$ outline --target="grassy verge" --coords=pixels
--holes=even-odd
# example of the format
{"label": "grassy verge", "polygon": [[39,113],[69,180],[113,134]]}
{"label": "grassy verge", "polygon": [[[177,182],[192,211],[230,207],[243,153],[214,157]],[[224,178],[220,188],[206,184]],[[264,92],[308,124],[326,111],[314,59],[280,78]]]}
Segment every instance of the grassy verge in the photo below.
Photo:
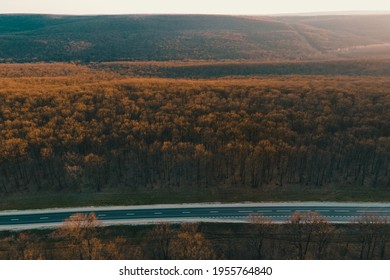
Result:
{"label": "grassy verge", "polygon": [[365,187],[343,188],[293,187],[285,188],[277,187],[258,190],[240,188],[218,189],[205,189],[178,191],[155,190],[141,191],[137,191],[99,192],[69,193],[23,194],[3,195],[0,199],[0,210],[19,209],[31,209],[65,207],[92,206],[125,205],[136,205],[182,203],[213,202],[237,202],[250,201],[254,202],[273,201],[356,201],[379,202],[390,202],[390,189],[376,189]]}

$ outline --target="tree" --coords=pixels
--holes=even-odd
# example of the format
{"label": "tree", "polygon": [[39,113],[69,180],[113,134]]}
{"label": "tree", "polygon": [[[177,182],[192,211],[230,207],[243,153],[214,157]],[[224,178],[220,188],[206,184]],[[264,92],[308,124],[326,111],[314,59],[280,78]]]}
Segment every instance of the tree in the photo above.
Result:
{"label": "tree", "polygon": [[88,180],[91,184],[96,186],[96,190],[99,192],[101,191],[103,184],[102,174],[105,161],[104,157],[91,153],[84,157],[85,170],[86,169],[88,175]]}
{"label": "tree", "polygon": [[172,258],[182,260],[198,260],[205,259],[203,260],[212,259],[216,257],[213,249],[209,241],[207,241],[202,233],[198,232],[198,226],[195,224],[184,224],[181,225],[172,242]]}
{"label": "tree", "polygon": [[377,215],[366,213],[354,221],[358,227],[360,242],[361,245],[360,250],[360,259],[374,259],[376,250],[378,253],[378,258],[384,259],[388,235],[388,222],[385,217],[381,217]]}
{"label": "tree", "polygon": [[263,249],[264,239],[269,236],[270,236],[273,226],[272,220],[270,218],[255,214],[256,215],[251,215],[249,218],[249,222],[254,225],[253,233],[253,237],[251,240],[251,246],[256,252],[256,259],[263,259]]}
{"label": "tree", "polygon": [[[298,249],[298,258],[302,260],[309,258],[320,257],[329,241],[335,228],[331,226],[326,218],[313,211],[310,211],[302,213],[297,211],[290,216],[289,221],[289,226],[291,231],[293,243]],[[317,243],[317,250],[312,250],[310,255],[309,248],[312,243]]]}
{"label": "tree", "polygon": [[155,226],[151,232],[148,242],[150,244],[154,258],[159,259],[167,260],[171,258],[171,251],[173,235],[173,231],[169,223],[161,223],[156,226]]}
{"label": "tree", "polygon": [[96,229],[100,224],[94,213],[85,214],[79,213],[71,216],[64,221],[63,225],[54,232],[53,236],[55,239],[59,239],[66,242],[67,250],[64,250],[63,254],[64,259],[69,259],[90,260],[99,258],[99,254],[103,246],[102,242],[96,238]]}
{"label": "tree", "polygon": [[10,245],[9,243],[10,248],[9,253],[9,259],[18,260],[39,260],[44,259],[43,248],[39,242],[37,242],[38,237],[30,233],[21,232],[17,234],[15,239]]}

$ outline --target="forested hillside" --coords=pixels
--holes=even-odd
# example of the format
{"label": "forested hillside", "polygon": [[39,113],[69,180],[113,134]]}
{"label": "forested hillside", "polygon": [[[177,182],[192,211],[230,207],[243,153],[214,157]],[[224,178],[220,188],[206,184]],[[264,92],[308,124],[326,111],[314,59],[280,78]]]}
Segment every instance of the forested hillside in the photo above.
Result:
{"label": "forested hillside", "polygon": [[390,188],[390,79],[386,77],[339,77],[314,76],[257,77],[199,80],[125,77],[109,72],[81,66],[53,64],[36,66],[6,65],[0,81],[0,193],[49,192],[81,192],[85,191],[158,189],[188,192],[205,188],[228,187],[244,192],[269,186],[317,188],[335,185],[338,189],[361,187],[369,190]]}
{"label": "forested hillside", "polygon": [[0,15],[0,62],[68,61],[139,61],[200,60],[217,60],[256,59],[266,61],[294,60],[343,57],[357,54],[349,53],[357,48],[383,45],[384,49],[379,54],[377,49],[370,49],[360,56],[381,56],[389,57],[390,41],[390,15],[360,16],[285,17],[249,17],[227,16],[174,15],[83,16],[19,15]]}
{"label": "forested hillside", "polygon": [[333,76],[337,75],[360,76],[383,76],[390,75],[390,59],[339,59],[337,60],[289,62],[235,61],[226,62],[208,61],[176,62],[109,62],[94,64],[90,65],[96,69],[104,69],[126,76],[153,77],[176,78],[213,78],[234,76],[273,75],[322,75]]}

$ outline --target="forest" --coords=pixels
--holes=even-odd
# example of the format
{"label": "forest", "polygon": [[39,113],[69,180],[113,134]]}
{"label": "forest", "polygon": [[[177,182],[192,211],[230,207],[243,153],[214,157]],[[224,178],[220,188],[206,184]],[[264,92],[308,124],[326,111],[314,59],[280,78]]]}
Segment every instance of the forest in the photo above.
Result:
{"label": "forest", "polygon": [[[145,189],[152,192],[175,191],[184,193],[222,188],[229,188],[237,193],[246,193],[271,187],[297,191],[301,190],[328,188],[351,191],[357,188],[369,191],[390,189],[390,79],[386,76],[305,76],[301,75],[232,77],[215,79],[176,79],[152,77],[135,77],[100,68],[69,64],[3,64],[0,73],[0,194],[5,199],[10,195],[26,194],[102,192],[108,191],[130,193]],[[260,196],[252,200],[261,200]]]}
{"label": "forest", "polygon": [[252,76],[305,75],[316,76],[320,75],[331,76],[339,75],[344,76],[387,76],[390,72],[390,60],[385,58],[369,59],[361,59],[345,59],[314,61],[290,61],[268,62],[252,60],[232,61],[201,61],[181,62],[177,61],[171,62],[115,62],[93,63],[90,66],[97,69],[104,69],[126,76],[174,78],[179,78],[204,79],[237,76],[243,77],[248,76]]}

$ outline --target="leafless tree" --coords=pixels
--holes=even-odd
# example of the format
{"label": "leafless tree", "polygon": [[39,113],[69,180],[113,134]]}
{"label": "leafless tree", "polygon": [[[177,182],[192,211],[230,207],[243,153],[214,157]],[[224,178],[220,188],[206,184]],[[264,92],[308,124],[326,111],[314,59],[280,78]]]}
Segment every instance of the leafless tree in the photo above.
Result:
{"label": "leafless tree", "polygon": [[[326,218],[313,211],[303,213],[296,210],[289,218],[289,223],[291,227],[291,232],[293,240],[294,245],[298,248],[298,258],[301,259],[314,258],[318,258],[324,251],[331,237],[335,227],[331,226]],[[309,248],[312,243],[314,244],[317,243],[317,247],[309,256]]]}
{"label": "leafless tree", "polygon": [[355,222],[358,226],[357,228],[359,232],[361,246],[360,249],[360,259],[373,259],[375,256],[375,252],[379,249],[379,258],[384,259],[385,255],[385,251],[387,242],[387,230],[388,222],[386,218],[374,214],[368,213],[362,214],[362,216],[355,220]]}
{"label": "leafless tree", "polygon": [[195,224],[184,224],[180,226],[180,227],[172,242],[172,258],[184,260],[185,259],[192,259],[196,260],[207,259],[215,259],[215,254],[211,244],[208,240],[206,240],[203,234],[198,231],[198,226]]}
{"label": "leafless tree", "polygon": [[173,231],[170,224],[166,223],[160,223],[153,228],[148,239],[148,243],[150,244],[153,256],[156,259],[160,259],[167,260],[171,258],[170,252],[172,240],[173,238]]}
{"label": "leafless tree", "polygon": [[255,251],[256,251],[256,258],[258,259],[262,259],[263,257],[263,251],[264,239],[271,234],[271,232],[273,224],[271,219],[262,215],[260,215],[254,214],[256,215],[251,215],[249,218],[249,222],[254,225],[254,229],[253,236],[251,239],[250,243]]}

